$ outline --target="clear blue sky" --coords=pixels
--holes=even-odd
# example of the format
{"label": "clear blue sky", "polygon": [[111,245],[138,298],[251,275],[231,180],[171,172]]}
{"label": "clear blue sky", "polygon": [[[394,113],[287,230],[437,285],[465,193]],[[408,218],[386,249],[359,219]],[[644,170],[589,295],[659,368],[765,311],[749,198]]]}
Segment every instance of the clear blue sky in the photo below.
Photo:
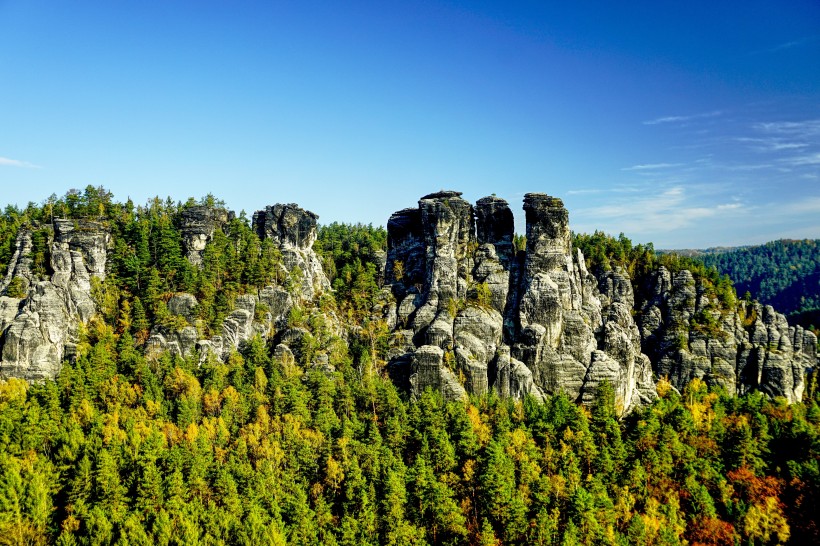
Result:
{"label": "clear blue sky", "polygon": [[252,211],[277,202],[296,202],[320,215],[320,220],[384,224],[392,211],[414,205],[422,194],[441,189],[460,189],[470,201],[494,193],[508,199],[521,222],[521,198],[528,191],[545,192],[565,199],[575,231],[601,230],[669,248],[758,243],[777,238],[820,238],[820,1],[722,2],[313,2],[169,2],[0,0],[0,203],[24,204],[91,184],[106,186],[119,199],[143,203],[154,195],[182,200],[212,193],[236,210]]}

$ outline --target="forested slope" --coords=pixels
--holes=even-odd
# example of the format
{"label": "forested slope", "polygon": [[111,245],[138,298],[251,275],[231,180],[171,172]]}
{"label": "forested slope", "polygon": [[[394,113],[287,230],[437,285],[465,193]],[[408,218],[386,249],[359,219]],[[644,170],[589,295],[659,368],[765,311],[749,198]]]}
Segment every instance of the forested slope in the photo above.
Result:
{"label": "forested slope", "polygon": [[[94,219],[113,233],[105,279],[93,281],[92,292],[99,313],[79,329],[76,346],[55,379],[30,383],[14,378],[0,382],[0,544],[738,544],[817,543],[820,536],[815,508],[820,502],[820,411],[815,379],[809,381],[802,403],[789,404],[756,392],[735,398],[696,379],[679,393],[663,378],[657,384],[658,400],[618,420],[611,385],[601,383],[592,406],[580,406],[560,393],[537,400],[500,399],[494,392],[450,402],[428,389],[413,401],[387,377],[385,366],[393,340],[384,322],[371,315],[379,299],[386,234],[382,228],[333,224],[320,228],[315,246],[334,291],[311,301],[297,300],[277,329],[300,332],[289,352],[257,332],[222,359],[210,354],[145,351],[157,328],[172,332],[188,323],[170,307],[180,291],[195,295],[197,306],[186,311],[202,336],[220,335],[237,302],[273,283],[298,298],[300,272],[283,275],[280,265],[287,257],[268,239],[260,239],[247,216],[228,218],[203,248],[201,269],[186,261],[181,215],[195,205],[221,206],[213,197],[182,203],[156,199],[143,206],[116,202],[106,191],[92,187],[22,210],[7,208],[0,221],[0,257],[11,262],[15,236],[23,227],[32,231],[31,273],[42,279],[50,275],[49,225],[54,217]],[[589,245],[590,261],[648,271],[646,248],[604,238]],[[734,303],[725,280],[705,270],[714,299]]]}
{"label": "forested slope", "polygon": [[806,325],[820,326],[820,248],[820,240],[781,240],[770,242],[764,245],[748,247],[732,251],[704,254],[698,257],[708,266],[712,266],[732,278],[739,294],[749,292],[751,296],[763,303],[771,305],[796,318]]}

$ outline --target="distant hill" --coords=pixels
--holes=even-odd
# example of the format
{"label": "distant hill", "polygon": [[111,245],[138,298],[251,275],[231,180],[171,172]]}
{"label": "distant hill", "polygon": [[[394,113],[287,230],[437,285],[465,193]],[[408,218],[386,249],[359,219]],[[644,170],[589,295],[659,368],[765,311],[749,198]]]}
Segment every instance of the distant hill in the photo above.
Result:
{"label": "distant hill", "polygon": [[665,254],[674,253],[681,256],[697,258],[707,255],[723,254],[736,251],[743,250],[749,248],[748,246],[739,246],[737,247],[712,247],[705,249],[676,249],[672,250],[666,249],[659,249],[655,251],[659,254]]}
{"label": "distant hill", "polygon": [[802,323],[818,325],[820,317],[820,240],[778,240],[758,246],[740,247],[723,251],[719,249],[709,249],[702,251],[676,251],[700,259],[708,266],[713,266],[733,280],[739,296],[749,292],[752,297],[763,303],[771,305]]}

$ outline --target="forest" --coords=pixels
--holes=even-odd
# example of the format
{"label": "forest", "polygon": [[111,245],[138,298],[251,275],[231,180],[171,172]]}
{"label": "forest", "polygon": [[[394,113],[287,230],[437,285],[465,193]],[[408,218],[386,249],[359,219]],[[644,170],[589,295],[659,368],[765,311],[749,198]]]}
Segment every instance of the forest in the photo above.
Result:
{"label": "forest", "polygon": [[[580,406],[559,393],[543,401],[499,399],[495,394],[448,402],[429,390],[414,401],[396,387],[385,370],[391,340],[383,323],[368,313],[380,293],[379,253],[387,247],[384,227],[332,223],[320,228],[315,248],[334,289],[317,301],[292,308],[288,321],[307,330],[296,358],[276,353],[259,335],[225,360],[144,353],[145,344],[153,325],[175,326],[166,304],[174,292],[196,294],[199,326],[216,333],[236,297],[273,283],[287,286],[292,281],[279,275],[280,251],[256,235],[246,214],[240,214],[215,233],[204,252],[202,269],[190,265],[182,255],[179,214],[194,204],[225,205],[212,196],[184,202],[156,198],[144,205],[117,202],[106,189],[90,187],[25,208],[7,207],[0,217],[0,267],[8,264],[20,226],[33,230],[32,270],[48,276],[48,224],[52,217],[91,218],[104,222],[113,235],[106,279],[92,286],[99,313],[83,328],[75,356],[65,361],[57,380],[31,384],[14,378],[0,382],[0,544],[506,544],[719,545],[820,544],[820,395],[814,374],[801,402],[791,405],[755,392],[735,398],[696,379],[681,393],[658,377],[658,401],[618,420],[611,387],[603,383],[593,406]],[[592,267],[623,266],[636,273],[658,265],[696,267],[684,258],[657,256],[652,248],[598,234],[575,237]],[[730,279],[701,264],[699,271],[723,302],[737,297]],[[327,368],[312,367],[311,355],[320,350],[329,355]],[[344,332],[330,327],[330,316],[343,317]]]}
{"label": "forest", "polygon": [[747,247],[730,251],[704,254],[698,257],[705,265],[715,268],[733,279],[738,293],[743,294],[747,292],[760,302],[771,305],[789,315],[792,320],[804,326],[820,326],[820,240],[777,240],[764,245]]}

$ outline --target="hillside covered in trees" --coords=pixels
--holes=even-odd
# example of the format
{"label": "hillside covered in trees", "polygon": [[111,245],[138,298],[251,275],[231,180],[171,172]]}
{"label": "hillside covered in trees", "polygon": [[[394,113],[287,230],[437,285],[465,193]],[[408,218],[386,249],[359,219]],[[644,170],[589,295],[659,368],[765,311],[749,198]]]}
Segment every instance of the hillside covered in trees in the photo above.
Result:
{"label": "hillside covered in trees", "polygon": [[[20,230],[31,234],[28,269],[16,268],[5,288],[5,303],[42,289],[60,273],[54,218],[77,219],[77,227],[102,225],[111,234],[104,277],[88,281],[97,313],[79,328],[56,378],[31,383],[13,377],[0,382],[0,544],[808,544],[820,541],[816,507],[820,502],[820,395],[812,377],[796,403],[755,391],[729,394],[725,388],[696,378],[678,390],[664,377],[655,377],[657,398],[620,419],[612,384],[599,383],[592,403],[582,406],[565,394],[501,398],[495,391],[451,401],[431,388],[412,398],[391,379],[387,363],[400,340],[372,310],[384,304],[384,260],[388,235],[382,227],[336,224],[319,227],[313,248],[331,288],[313,299],[301,298],[312,262],[260,234],[264,216],[227,215],[199,252],[201,267],[191,262],[187,217],[223,205],[212,196],[183,203],[156,199],[142,206],[116,202],[106,190],[92,187],[21,210],[8,206],[0,219],[0,262],[14,265]],[[651,248],[598,234],[574,238],[591,270],[624,271],[647,282],[661,265],[673,274],[689,271],[709,307],[686,323],[685,353],[721,330],[721,313],[740,304],[729,280],[712,270],[677,257],[656,257]],[[212,342],[188,351],[180,333],[191,327],[200,338],[228,340],[242,314],[236,308],[258,293],[256,305],[244,310],[249,324],[266,324],[270,331],[246,329],[242,341],[211,352]],[[275,318],[276,297],[291,297],[286,316]],[[196,305],[180,309],[180,293],[193,295]],[[490,296],[476,292],[475,303],[487,306]],[[278,342],[287,331],[289,350]]]}
{"label": "hillside covered in trees", "polygon": [[820,326],[820,240],[781,240],[770,242],[764,245],[747,247],[731,251],[709,253],[698,256],[704,263],[731,277],[739,294],[749,292],[751,296],[763,303],[771,305],[786,313],[805,326]]}

